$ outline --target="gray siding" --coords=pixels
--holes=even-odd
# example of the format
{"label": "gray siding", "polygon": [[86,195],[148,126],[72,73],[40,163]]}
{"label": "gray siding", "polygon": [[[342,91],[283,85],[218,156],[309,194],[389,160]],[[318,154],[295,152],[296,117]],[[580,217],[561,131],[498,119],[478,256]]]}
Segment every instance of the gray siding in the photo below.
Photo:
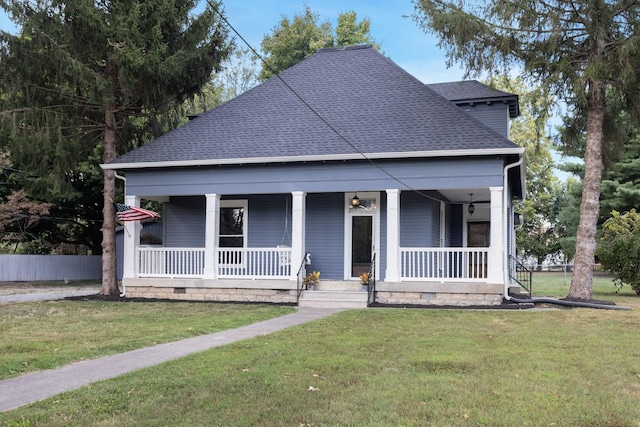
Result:
{"label": "gray siding", "polygon": [[431,201],[432,211],[432,241],[430,246],[435,247],[440,247],[440,203],[436,201]]}
{"label": "gray siding", "polygon": [[452,247],[462,247],[463,243],[463,225],[464,227],[463,218],[463,205],[455,204],[450,206],[450,220],[448,225],[449,233],[450,238],[447,246]]}
{"label": "gray siding", "polygon": [[344,194],[340,193],[308,194],[306,206],[306,251],[310,253],[312,264],[306,268],[310,271],[321,271],[321,279],[342,280],[344,275]]}
{"label": "gray siding", "polygon": [[248,247],[275,247],[279,245],[291,246],[291,195],[279,194],[277,195],[257,195],[246,197],[248,200]]}
{"label": "gray siding", "polygon": [[493,103],[489,105],[480,103],[478,103],[473,106],[465,105],[461,105],[460,107],[474,118],[498,133],[504,137],[508,137],[509,131],[509,113],[507,104],[499,103]]}
{"label": "gray siding", "polygon": [[170,202],[165,204],[164,213],[165,234],[164,239],[164,246],[169,247],[205,247],[206,207],[205,196],[193,196],[191,197],[171,197]]}
{"label": "gray siding", "polygon": [[401,206],[400,217],[400,245],[403,247],[421,247],[432,246],[433,238],[433,217],[432,200],[421,195],[415,192],[402,192],[400,206]]}
{"label": "gray siding", "polygon": [[434,189],[448,189],[468,187],[502,186],[504,160],[497,158],[463,157],[454,159],[446,158],[435,158],[424,160],[376,161],[385,171],[367,162],[341,162],[252,165],[189,169],[183,168],[139,170],[127,171],[127,194],[144,197],[165,196],[189,196],[216,193],[224,195],[233,194],[272,194],[302,191],[309,193],[332,192],[348,192],[356,188],[360,191],[377,191],[397,187],[399,183],[388,175],[392,175],[413,188]]}

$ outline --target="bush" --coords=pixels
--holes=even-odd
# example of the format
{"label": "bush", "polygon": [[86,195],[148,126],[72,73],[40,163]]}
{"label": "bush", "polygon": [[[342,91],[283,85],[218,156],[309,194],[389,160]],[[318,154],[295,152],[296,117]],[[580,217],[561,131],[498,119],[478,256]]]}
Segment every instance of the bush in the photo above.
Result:
{"label": "bush", "polygon": [[613,274],[617,286],[621,286],[625,283],[629,284],[636,293],[640,296],[640,273],[639,269],[640,261],[640,215],[633,209],[627,213],[621,214],[616,211],[612,211],[612,217],[605,221],[602,228],[602,232],[597,253],[602,266]]}

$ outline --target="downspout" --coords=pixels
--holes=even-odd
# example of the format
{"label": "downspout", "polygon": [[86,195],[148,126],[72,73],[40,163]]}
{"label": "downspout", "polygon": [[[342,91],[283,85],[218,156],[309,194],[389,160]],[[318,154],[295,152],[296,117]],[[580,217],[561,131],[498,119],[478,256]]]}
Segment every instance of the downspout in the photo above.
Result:
{"label": "downspout", "polygon": [[[126,191],[126,177],[123,176],[118,174],[116,171],[114,174],[116,178],[122,180],[125,186],[125,193]],[[120,293],[120,297],[123,298],[125,296],[126,292],[124,281],[122,281],[122,292]]]}
{"label": "downspout", "polygon": [[[504,167],[503,176],[503,226],[510,223],[508,216],[508,171],[513,168],[522,165],[524,161],[524,153],[522,153],[519,160]],[[509,295],[508,289],[510,284],[509,269],[509,263],[507,250],[508,248],[508,229],[503,234],[503,265],[504,285],[503,296],[507,301],[511,301],[512,299]],[[526,192],[523,184],[523,200],[525,199]]]}

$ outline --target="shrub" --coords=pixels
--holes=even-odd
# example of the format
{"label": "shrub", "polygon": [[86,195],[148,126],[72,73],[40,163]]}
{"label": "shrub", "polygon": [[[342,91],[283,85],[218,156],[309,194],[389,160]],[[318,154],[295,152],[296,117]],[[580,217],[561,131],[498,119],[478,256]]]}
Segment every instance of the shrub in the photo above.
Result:
{"label": "shrub", "polygon": [[612,211],[612,217],[605,221],[602,227],[602,232],[597,253],[602,266],[613,274],[617,286],[621,286],[625,283],[629,284],[636,293],[640,296],[640,273],[639,269],[640,261],[640,215],[633,209],[627,213],[621,214],[616,211]]}

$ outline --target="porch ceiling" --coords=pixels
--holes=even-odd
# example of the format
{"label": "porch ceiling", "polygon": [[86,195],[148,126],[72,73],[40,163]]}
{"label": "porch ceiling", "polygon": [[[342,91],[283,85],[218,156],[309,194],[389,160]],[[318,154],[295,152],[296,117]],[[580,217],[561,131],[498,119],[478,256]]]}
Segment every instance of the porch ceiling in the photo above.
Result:
{"label": "porch ceiling", "polygon": [[[468,188],[456,189],[438,190],[442,195],[447,198],[448,201],[456,203],[469,203],[471,199],[475,203],[486,202],[490,202],[491,194],[489,188]],[[473,194],[472,198],[469,194]]]}

